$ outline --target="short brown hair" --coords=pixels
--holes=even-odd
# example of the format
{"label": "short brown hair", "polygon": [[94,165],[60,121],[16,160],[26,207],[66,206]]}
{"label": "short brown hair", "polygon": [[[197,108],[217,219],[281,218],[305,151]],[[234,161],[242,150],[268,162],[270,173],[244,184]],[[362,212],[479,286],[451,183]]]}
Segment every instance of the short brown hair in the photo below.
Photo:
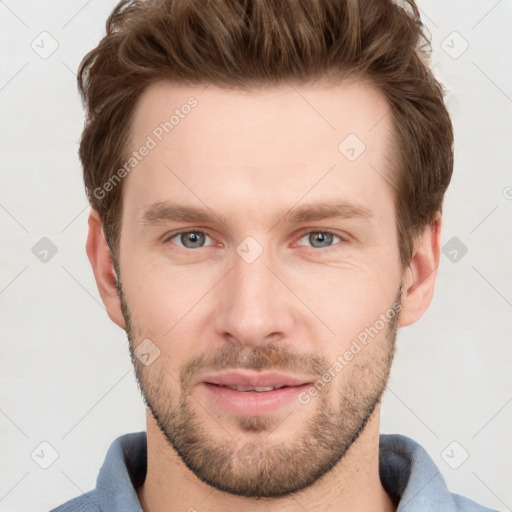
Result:
{"label": "short brown hair", "polygon": [[228,88],[248,89],[291,82],[297,84],[314,82],[330,76],[335,80],[355,76],[372,84],[387,98],[395,134],[393,167],[390,178],[394,188],[398,243],[403,267],[409,265],[415,237],[431,224],[442,207],[443,196],[450,181],[453,165],[453,137],[451,121],[443,100],[442,86],[437,82],[426,62],[431,47],[424,34],[418,10],[413,0],[397,4],[389,0],[124,0],[117,5],[107,21],[107,33],[98,46],[84,57],[78,73],[78,86],[88,113],[78,152],[83,166],[85,187],[92,207],[98,211],[114,261],[118,258],[122,204],[122,182],[100,198],[93,192],[110,180],[126,160],[131,122],[138,99],[149,85],[162,80],[178,84],[211,84]]}

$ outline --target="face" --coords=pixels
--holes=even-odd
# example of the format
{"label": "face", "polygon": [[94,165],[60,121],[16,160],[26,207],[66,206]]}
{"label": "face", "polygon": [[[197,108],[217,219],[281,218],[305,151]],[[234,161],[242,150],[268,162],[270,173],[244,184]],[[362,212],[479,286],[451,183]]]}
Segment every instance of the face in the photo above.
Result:
{"label": "face", "polygon": [[124,182],[118,289],[135,369],[146,404],[177,455],[202,480],[218,489],[244,496],[279,497],[307,487],[337,465],[360,434],[377,407],[385,387],[393,357],[402,281],[395,222],[393,194],[386,178],[390,171],[391,126],[385,100],[371,87],[356,83],[334,86],[285,86],[246,92],[156,84],[145,91],[133,120],[131,146],[140,155]]}

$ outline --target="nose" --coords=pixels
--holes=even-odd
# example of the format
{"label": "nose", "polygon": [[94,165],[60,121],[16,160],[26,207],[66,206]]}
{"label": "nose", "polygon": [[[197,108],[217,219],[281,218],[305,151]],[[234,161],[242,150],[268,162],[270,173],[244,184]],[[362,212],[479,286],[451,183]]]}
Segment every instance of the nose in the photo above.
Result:
{"label": "nose", "polygon": [[223,280],[220,290],[215,318],[215,327],[217,334],[230,341],[247,347],[262,345],[281,340],[289,337],[293,327],[294,311],[293,295],[275,274],[280,274],[272,267],[265,251],[254,261],[250,264],[236,253],[233,259],[233,267]]}

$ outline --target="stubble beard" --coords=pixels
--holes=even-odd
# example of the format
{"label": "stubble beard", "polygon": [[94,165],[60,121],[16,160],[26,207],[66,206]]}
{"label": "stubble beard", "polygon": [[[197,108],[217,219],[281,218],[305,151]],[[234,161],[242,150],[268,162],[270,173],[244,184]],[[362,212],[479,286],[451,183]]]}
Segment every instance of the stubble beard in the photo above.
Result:
{"label": "stubble beard", "polygon": [[[395,350],[398,320],[398,313],[387,324],[384,335],[371,340],[340,374],[308,404],[296,406],[312,408],[309,419],[301,421],[304,426],[298,431],[288,434],[284,432],[293,417],[294,412],[284,419],[274,415],[246,417],[233,417],[236,427],[221,427],[236,436],[226,435],[219,439],[208,433],[208,425],[198,417],[197,410],[210,422],[215,421],[193,397],[190,383],[197,370],[212,367],[217,370],[223,368],[281,369],[308,368],[320,376],[329,365],[323,357],[313,356],[299,360],[281,345],[271,344],[257,347],[249,351],[237,345],[228,345],[214,357],[198,356],[180,368],[180,393],[177,401],[166,383],[172,376],[156,361],[146,368],[134,355],[134,344],[137,340],[138,327],[132,324],[132,318],[119,279],[118,290],[126,326],[132,360],[143,399],[169,444],[187,467],[202,481],[221,491],[248,498],[276,498],[296,493],[314,484],[340,462],[363,431],[380,401],[387,384]],[[271,441],[272,433],[280,433],[287,441]],[[401,287],[394,304],[400,303]],[[337,392],[337,398],[331,398]]]}

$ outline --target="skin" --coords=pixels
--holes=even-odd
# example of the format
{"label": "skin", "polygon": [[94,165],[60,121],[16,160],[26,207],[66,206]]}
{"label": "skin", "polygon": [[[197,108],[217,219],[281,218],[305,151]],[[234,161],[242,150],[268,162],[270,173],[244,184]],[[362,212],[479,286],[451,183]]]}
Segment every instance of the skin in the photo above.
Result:
{"label": "skin", "polygon": [[[118,280],[97,212],[90,211],[87,250],[100,294],[111,319],[128,333],[132,353],[143,339],[150,339],[161,353],[148,367],[133,358],[147,408],[148,472],[144,485],[137,490],[144,511],[157,512],[195,509],[203,511],[242,510],[390,511],[397,509],[381,484],[378,471],[380,400],[391,366],[396,330],[418,321],[431,302],[439,259],[441,216],[416,240],[410,266],[404,270],[400,266],[393,195],[388,181],[393,133],[386,101],[378,91],[362,83],[281,86],[247,92],[161,83],[150,86],[141,97],[132,126],[131,148],[139,148],[156,127],[192,95],[199,103],[137,166],[123,181],[123,206]],[[303,360],[308,376],[331,364],[350,347],[353,340],[392,306],[401,288],[401,311],[396,323],[389,322],[306,406],[295,400],[273,414],[243,418],[226,412],[196,385],[206,361],[227,350],[238,368],[250,355],[267,369],[289,370],[297,360]],[[304,468],[292,478],[307,480],[309,468],[316,464],[319,468],[330,460],[334,465],[292,494],[257,499],[220,490],[221,483],[249,482],[266,461],[271,467],[266,482],[264,472],[258,483],[265,489],[274,477],[284,484],[290,481],[289,467]],[[207,483],[201,469],[193,472],[171,444],[169,434],[186,425],[204,433],[198,448],[217,449],[219,465],[223,455],[234,464],[209,476],[218,480]],[[338,218],[289,223],[290,212],[305,204],[327,202],[339,198],[368,208],[372,219]],[[207,209],[218,216],[202,224],[168,220],[151,225],[141,220],[148,205],[165,200]],[[366,150],[352,163],[337,148],[350,132],[365,142]],[[254,262],[248,264],[235,250],[247,236],[253,237],[264,250]],[[184,228],[207,233],[201,248],[183,248],[183,238],[171,235]],[[304,459],[304,439],[321,435],[323,425],[333,448],[316,449]],[[310,235],[328,229],[338,234],[327,248],[315,246]],[[203,363],[186,383],[182,377],[192,360]],[[239,461],[249,446],[255,447],[256,459],[245,465]],[[287,457],[272,457],[278,447]],[[311,364],[316,356],[321,366]]]}

